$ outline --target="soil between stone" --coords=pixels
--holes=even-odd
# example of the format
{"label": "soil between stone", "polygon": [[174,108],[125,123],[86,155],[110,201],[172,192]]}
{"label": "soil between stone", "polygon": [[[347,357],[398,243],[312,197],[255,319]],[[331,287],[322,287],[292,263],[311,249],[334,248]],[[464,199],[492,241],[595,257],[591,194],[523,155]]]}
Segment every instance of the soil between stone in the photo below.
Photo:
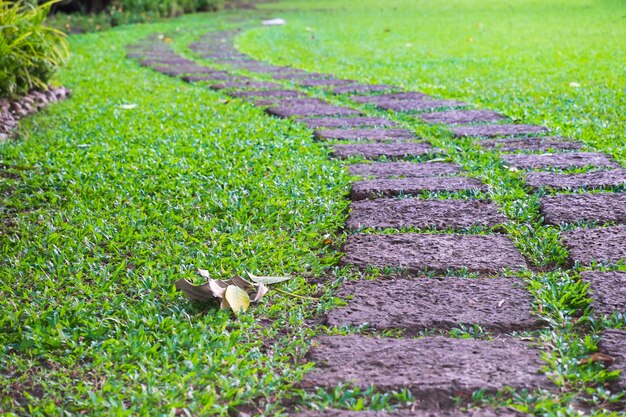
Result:
{"label": "soil between stone", "polygon": [[593,300],[591,304],[595,313],[602,315],[611,315],[614,313],[619,313],[626,314],[626,272],[611,271],[609,272],[584,272],[580,274],[583,281],[590,283],[590,296]]}
{"label": "soil between stone", "polygon": [[370,228],[394,228],[411,227],[445,229],[450,228],[457,229],[475,226],[492,227],[505,223],[506,219],[497,209],[494,203],[478,200],[428,200],[413,198],[404,198],[400,199],[385,199],[354,201],[350,204],[351,211],[346,225],[351,229]]}
{"label": "soil between stone", "polygon": [[367,198],[388,197],[403,195],[415,195],[425,192],[450,191],[480,190],[483,191],[488,188],[478,180],[473,178],[463,177],[415,177],[411,178],[389,179],[379,179],[359,181],[352,184],[351,197],[352,200],[362,200]]}
{"label": "soil between stone", "polygon": [[578,150],[582,148],[582,143],[568,140],[566,138],[554,137],[527,137],[529,138],[481,140],[476,143],[487,149],[496,149],[503,152],[514,151],[539,151],[562,150]]}
{"label": "soil between stone", "polygon": [[525,135],[540,134],[548,132],[548,129],[542,126],[518,124],[496,124],[494,125],[460,126],[453,129],[453,131],[456,137],[471,137],[469,136],[484,137],[510,136]]}
{"label": "soil between stone", "polygon": [[463,412],[454,410],[439,410],[435,411],[421,410],[397,410],[392,412],[380,411],[354,411],[326,409],[322,411],[309,411],[293,414],[293,417],[528,417],[530,416],[516,411],[504,409],[487,410],[483,409],[476,409]]}
{"label": "soil between stone", "polygon": [[532,187],[536,189],[543,187],[547,187],[555,189],[596,188],[601,188],[626,186],[626,169],[617,169],[613,170],[569,174],[544,172],[526,173],[526,182]]}
{"label": "soil between stone", "polygon": [[297,116],[331,116],[354,115],[362,115],[362,113],[356,110],[350,108],[337,106],[326,104],[319,104],[321,105],[298,106],[279,106],[270,108],[265,111],[269,114],[274,115],[279,117],[286,118]]}
{"label": "soil between stone", "polygon": [[390,120],[379,117],[346,117],[344,118],[328,117],[322,118],[301,118],[299,121],[311,128],[347,128],[370,127],[381,127],[396,126],[396,123]]}
{"label": "soil between stone", "polygon": [[508,237],[497,235],[425,234],[405,233],[388,235],[362,234],[349,237],[344,248],[345,255],[340,262],[344,265],[350,265],[361,268],[374,267],[382,268],[387,267],[400,268],[410,273],[419,273],[425,271],[443,272],[467,268],[470,272],[489,273],[498,273],[507,268],[518,270],[526,267],[526,262]]}
{"label": "soil between stone", "polygon": [[541,199],[541,211],[547,224],[557,225],[563,223],[572,223],[580,221],[596,221],[602,223],[610,222],[621,223],[626,223],[626,194],[622,193],[602,193],[598,194],[564,194],[553,196],[546,196]]}
{"label": "soil between stone", "polygon": [[570,153],[538,154],[512,154],[502,155],[501,158],[505,163],[511,166],[522,169],[532,169],[553,168],[562,169],[581,168],[589,166],[598,167],[617,167],[616,162],[608,155],[602,153],[592,152],[572,152]]}
{"label": "soil between stone", "polygon": [[428,337],[417,339],[370,338],[359,336],[325,336],[316,340],[315,347],[308,353],[307,358],[317,363],[319,367],[306,374],[300,386],[304,388],[324,387],[330,388],[342,383],[350,383],[361,388],[376,386],[377,390],[384,392],[407,389],[414,395],[419,407],[442,408],[452,407],[454,403],[451,397],[456,396],[469,400],[474,391],[482,389],[490,393],[508,386],[515,390],[547,388],[552,386],[546,376],[539,372],[543,364],[539,350],[522,341],[504,337],[494,341],[471,339],[454,339],[442,337]]}
{"label": "soil between stone", "polygon": [[377,144],[338,144],[333,147],[333,155],[338,158],[345,159],[354,156],[360,156],[368,159],[372,159],[384,157],[391,159],[399,159],[411,156],[417,156],[432,153],[437,150],[427,143],[399,143],[387,144],[379,143]]}
{"label": "soil between stone", "polygon": [[614,358],[614,362],[609,366],[609,370],[613,371],[617,370],[621,371],[620,378],[614,383],[615,387],[611,390],[614,392],[626,391],[626,330],[609,329],[602,332],[599,347],[600,352],[604,353]]}
{"label": "soil between stone", "polygon": [[579,262],[584,265],[588,265],[594,261],[605,263],[615,263],[626,259],[626,226],[614,226],[589,229],[577,229],[570,231],[563,232],[561,235],[565,245],[569,251],[571,259]]}
{"label": "soil between stone", "polygon": [[389,178],[398,177],[430,177],[457,174],[461,172],[461,168],[453,163],[437,162],[416,163],[410,162],[382,162],[378,163],[374,163],[354,164],[349,166],[349,172],[353,175],[359,175],[365,177]]}
{"label": "soil between stone", "polygon": [[378,103],[377,106],[381,109],[399,112],[410,111],[419,111],[443,108],[448,108],[463,107],[467,106],[467,103],[451,100],[391,100]]}
{"label": "soil between stone", "polygon": [[414,133],[405,129],[325,129],[315,131],[314,136],[319,139],[352,140],[367,140],[378,141],[397,140],[402,139],[406,140],[413,139],[417,139]]}
{"label": "soil between stone", "polygon": [[443,124],[460,124],[484,122],[497,122],[507,118],[506,117],[496,112],[488,110],[451,110],[449,111],[437,112],[422,114],[418,117],[424,122],[434,124],[438,123]]}
{"label": "soil between stone", "polygon": [[414,336],[427,329],[451,330],[462,324],[468,326],[478,325],[489,332],[506,332],[530,330],[539,326],[540,322],[532,313],[533,297],[525,288],[521,279],[508,277],[480,279],[449,277],[440,279],[419,277],[421,278],[347,282],[339,289],[336,296],[349,299],[347,306],[337,308],[329,312],[326,321],[328,325],[340,327],[369,325],[369,329],[384,330],[401,329],[407,337]]}

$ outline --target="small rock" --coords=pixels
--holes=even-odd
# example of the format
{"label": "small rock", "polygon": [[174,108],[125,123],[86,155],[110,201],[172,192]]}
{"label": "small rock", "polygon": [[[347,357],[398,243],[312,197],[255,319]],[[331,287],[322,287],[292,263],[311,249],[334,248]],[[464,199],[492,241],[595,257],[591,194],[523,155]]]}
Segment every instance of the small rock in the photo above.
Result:
{"label": "small rock", "polygon": [[274,19],[263,20],[262,23],[263,25],[268,26],[274,26],[285,25],[286,23],[286,21],[284,19],[280,18],[272,18]]}

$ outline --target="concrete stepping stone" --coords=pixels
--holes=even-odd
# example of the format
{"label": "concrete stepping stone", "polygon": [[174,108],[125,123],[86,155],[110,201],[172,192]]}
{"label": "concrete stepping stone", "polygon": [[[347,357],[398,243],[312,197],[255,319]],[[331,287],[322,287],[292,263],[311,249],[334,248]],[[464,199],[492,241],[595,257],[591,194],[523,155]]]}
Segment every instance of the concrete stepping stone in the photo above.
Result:
{"label": "concrete stepping stone", "polygon": [[349,85],[353,84],[356,82],[353,80],[329,79],[315,79],[311,80],[298,81],[297,84],[303,87],[337,87]]}
{"label": "concrete stepping stone", "polygon": [[234,81],[234,77],[232,75],[225,72],[215,72],[215,73],[203,75],[186,75],[181,78],[186,82],[191,83],[202,82],[223,81],[227,80],[230,81]]}
{"label": "concrete stepping stone", "polygon": [[385,199],[354,201],[350,204],[351,211],[346,225],[351,229],[372,228],[398,228],[407,227],[445,229],[450,228],[454,229],[467,228],[474,226],[493,227],[505,223],[506,219],[497,209],[494,203],[477,200],[460,200],[456,199],[444,200],[428,200],[413,198],[404,198],[400,199]]}
{"label": "concrete stepping stone", "polygon": [[468,326],[480,325],[486,331],[498,333],[530,330],[538,327],[541,323],[532,313],[533,296],[526,290],[521,279],[505,277],[481,279],[446,277],[442,279],[419,277],[421,278],[347,282],[339,289],[336,296],[342,298],[347,298],[347,306],[336,308],[328,313],[326,321],[328,325],[340,327],[365,325],[378,331],[398,329],[402,330],[406,336],[417,336],[421,331],[434,329],[447,330],[458,328],[460,324]]}
{"label": "concrete stepping stone", "polygon": [[496,112],[488,110],[448,110],[450,111],[437,112],[422,114],[418,117],[424,122],[432,124],[459,124],[480,123],[497,122],[506,119],[506,117]]}
{"label": "concrete stepping stone", "polygon": [[462,412],[455,410],[398,410],[390,412],[384,411],[356,411],[342,410],[326,409],[319,411],[307,411],[295,414],[290,414],[294,417],[530,417],[530,416],[514,410],[502,409],[489,410],[481,409],[475,409]]}
{"label": "concrete stepping stone", "polygon": [[518,270],[526,267],[526,262],[509,238],[501,235],[430,234],[405,233],[388,235],[368,234],[361,234],[349,237],[344,248],[345,255],[342,259],[342,265],[351,265],[359,268],[376,267],[380,268],[389,267],[403,269],[410,273],[419,273],[425,271],[444,272],[454,270],[466,269],[471,272],[496,274],[507,268]]}
{"label": "concrete stepping stone", "polygon": [[611,156],[602,153],[592,152],[572,152],[570,153],[534,154],[512,154],[502,155],[501,158],[506,165],[522,169],[543,169],[548,168],[565,169],[582,168],[590,166],[597,167],[617,167],[618,165],[613,161]]}
{"label": "concrete stepping stone", "polygon": [[282,87],[278,84],[270,82],[258,81],[249,81],[236,81],[220,83],[209,86],[212,89],[220,90],[225,89],[276,89]]}
{"label": "concrete stepping stone", "polygon": [[383,142],[384,141],[392,141],[417,139],[414,133],[405,129],[356,129],[332,129],[316,130],[313,135],[318,139],[350,140],[367,140]]}
{"label": "concrete stepping stone", "polygon": [[582,148],[582,143],[573,141],[558,137],[527,137],[527,138],[483,140],[476,142],[481,146],[487,149],[495,149],[503,152],[518,151],[540,151],[563,150],[578,150]]}
{"label": "concrete stepping stone", "polygon": [[590,296],[592,299],[592,307],[595,312],[602,315],[611,315],[614,313],[621,313],[626,314],[626,272],[611,271],[609,272],[584,272],[580,274],[583,281],[590,283]]}
{"label": "concrete stepping stone", "polygon": [[602,263],[614,263],[626,260],[626,226],[616,226],[612,227],[604,227],[588,229],[581,228],[561,233],[565,245],[569,251],[571,259],[579,262],[584,265],[589,265],[594,261]]}
{"label": "concrete stepping stone", "polygon": [[325,117],[321,118],[303,118],[299,120],[310,128],[348,128],[371,127],[385,127],[396,126],[397,124],[390,120],[379,117],[344,117],[340,118],[334,117]]}
{"label": "concrete stepping stone", "polygon": [[228,94],[235,97],[244,98],[254,98],[261,97],[265,98],[270,97],[286,97],[299,98],[305,96],[301,92],[294,90],[255,90],[251,91],[235,91]]}
{"label": "concrete stepping stone", "polygon": [[541,358],[541,351],[527,342],[511,338],[502,338],[492,341],[472,339],[455,339],[437,336],[417,339],[371,338],[353,335],[349,336],[327,336],[318,338],[307,355],[307,359],[317,363],[317,368],[306,374],[299,386],[305,389],[320,387],[329,388],[342,384],[350,384],[363,388],[374,386],[381,392],[409,390],[421,406],[436,409],[454,407],[453,397],[461,396],[470,399],[472,392],[479,390],[493,393],[507,386],[515,390],[548,389],[552,387],[548,378],[539,371],[545,365]]}
{"label": "concrete stepping stone", "polygon": [[400,112],[411,111],[422,111],[443,108],[448,108],[463,107],[467,106],[467,103],[451,100],[391,100],[384,102],[377,103],[378,108],[385,110]]}
{"label": "concrete stepping stone", "polygon": [[462,171],[460,167],[452,163],[438,162],[412,163],[414,162],[381,162],[377,163],[372,163],[354,164],[349,166],[349,174],[367,177],[387,178],[400,177],[431,177],[456,174]]}
{"label": "concrete stepping stone", "polygon": [[417,92],[398,92],[394,93],[390,93],[377,95],[363,96],[355,96],[351,97],[352,101],[364,104],[379,105],[377,104],[385,103],[391,100],[432,100],[433,98],[423,93]]}
{"label": "concrete stepping stone", "polygon": [[541,213],[546,224],[558,225],[562,223],[572,223],[581,221],[588,222],[598,222],[602,223],[613,222],[622,224],[626,223],[626,193],[602,193],[598,194],[564,194],[553,196],[546,196],[541,199]]}
{"label": "concrete stepping stone", "polygon": [[452,192],[473,190],[480,191],[484,191],[488,188],[477,179],[459,176],[457,177],[421,177],[390,179],[378,179],[358,181],[353,184],[351,192],[351,199],[356,201],[368,198],[389,197],[404,195],[416,195],[426,192]]}
{"label": "concrete stepping stone", "polygon": [[372,159],[384,157],[391,159],[398,159],[413,156],[425,155],[436,151],[430,144],[424,143],[397,143],[389,144],[379,143],[377,144],[338,144],[333,147],[333,153],[336,158],[344,159],[355,156],[359,156],[368,159]]}
{"label": "concrete stepping stone", "polygon": [[613,361],[608,367],[608,371],[620,371],[620,378],[612,385],[614,385],[611,390],[615,393],[624,392],[626,391],[626,330],[608,329],[601,333],[601,338],[598,347],[600,352],[612,357]]}
{"label": "concrete stepping stone", "polygon": [[515,124],[494,124],[492,125],[461,126],[453,129],[453,132],[456,137],[487,137],[510,136],[541,134],[545,133],[549,131],[546,127],[533,125]]}
{"label": "concrete stepping stone", "polygon": [[326,104],[318,104],[320,105],[284,106],[270,107],[265,111],[269,114],[283,118],[287,118],[297,116],[334,116],[357,115],[362,115],[362,113],[357,110],[349,108]]}
{"label": "concrete stepping stone", "polygon": [[311,73],[304,71],[292,69],[287,71],[273,74],[272,77],[277,80],[288,80],[295,81],[303,80],[326,79],[331,78],[331,76],[326,74]]}
{"label": "concrete stepping stone", "polygon": [[353,84],[335,88],[333,91],[334,94],[360,94],[374,92],[379,92],[390,91],[398,88],[393,86],[387,85],[381,85],[359,84]]}
{"label": "concrete stepping stone", "polygon": [[616,170],[599,171],[584,173],[577,173],[571,174],[543,172],[529,173],[526,174],[526,182],[535,189],[543,187],[548,187],[554,189],[596,188],[604,188],[626,186],[626,169],[614,169]]}

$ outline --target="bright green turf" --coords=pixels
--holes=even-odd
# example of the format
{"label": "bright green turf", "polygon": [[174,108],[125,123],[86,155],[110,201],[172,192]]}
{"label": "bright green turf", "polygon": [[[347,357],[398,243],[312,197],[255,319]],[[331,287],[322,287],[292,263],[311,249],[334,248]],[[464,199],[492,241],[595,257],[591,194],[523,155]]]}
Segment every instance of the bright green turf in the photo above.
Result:
{"label": "bright green turf", "polygon": [[[310,286],[300,277],[282,288],[311,296],[327,292],[321,303],[310,303],[275,294],[238,320],[213,308],[193,307],[171,285],[178,277],[194,278],[194,268],[206,268],[217,278],[245,272],[335,278],[346,273],[327,268],[336,264],[338,253],[321,242],[344,224],[348,179],[336,162],[328,161],[325,149],[311,140],[308,131],[288,122],[274,120],[239,102],[137,67],[124,58],[123,46],[156,31],[170,32],[180,49],[207,30],[226,26],[219,15],[191,16],[166,24],[123,28],[110,32],[71,38],[75,56],[59,80],[74,90],[73,98],[23,123],[23,141],[0,145],[0,191],[5,199],[0,286],[0,411],[44,415],[86,411],[94,415],[173,415],[184,408],[194,415],[216,415],[251,403],[273,415],[285,397],[311,407],[375,408],[412,403],[405,392],[388,396],[346,389],[305,394],[288,388],[305,370],[292,362],[301,358],[314,331],[303,320],[333,304],[329,286]],[[239,46],[257,57],[366,81],[392,83],[446,97],[463,99],[568,133],[624,159],[623,135],[624,81],[623,20],[626,10],[617,2],[590,2],[588,8],[548,3],[460,2],[318,2],[298,1],[268,7],[309,7],[315,11],[281,13],[290,23],[284,27],[254,29],[238,38]],[[588,302],[575,274],[557,271],[526,276],[548,327],[537,335],[543,346],[553,348],[546,369],[564,388],[565,394],[517,395],[512,402],[525,411],[566,413],[588,388],[592,406],[607,402],[594,384],[607,378],[598,366],[578,366],[578,359],[594,348],[590,327],[579,327],[577,316]],[[556,240],[559,230],[540,225],[535,197],[527,198],[518,174],[502,168],[495,153],[480,152],[466,140],[456,142],[436,128],[425,128],[403,117],[399,118],[449,152],[454,160],[493,186],[492,198],[503,207],[510,220],[506,230],[528,258],[547,270],[562,264],[565,255]],[[449,333],[455,337],[485,337],[481,329],[460,328]],[[524,28],[549,26],[553,32],[528,40],[537,31]],[[499,401],[476,393],[475,403]],[[583,321],[600,330],[608,321],[589,323],[586,314]],[[137,103],[137,109],[124,110],[120,104]],[[624,327],[626,321],[616,317],[613,324]],[[560,49],[559,65],[550,65]]]}

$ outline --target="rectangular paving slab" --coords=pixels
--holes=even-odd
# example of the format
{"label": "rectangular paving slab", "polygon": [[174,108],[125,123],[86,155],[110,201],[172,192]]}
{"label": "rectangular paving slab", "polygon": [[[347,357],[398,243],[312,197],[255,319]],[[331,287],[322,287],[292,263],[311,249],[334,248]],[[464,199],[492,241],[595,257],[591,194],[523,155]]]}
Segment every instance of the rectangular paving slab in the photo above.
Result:
{"label": "rectangular paving slab", "polygon": [[295,414],[289,414],[295,417],[530,417],[530,415],[507,409],[496,409],[492,410],[480,409],[475,409],[466,411],[450,410],[399,410],[387,412],[388,411],[356,411],[342,410],[326,409],[321,411],[307,411]]}
{"label": "rectangular paving slab", "polygon": [[611,357],[613,361],[608,367],[610,371],[620,371],[620,376],[618,380],[614,382],[611,391],[615,393],[626,392],[626,330],[609,329],[602,332],[600,341],[598,345],[599,351]]}
{"label": "rectangular paving slab", "polygon": [[354,129],[327,129],[315,131],[314,136],[319,139],[352,140],[388,141],[406,140],[411,139],[416,139],[415,134],[409,130],[403,129]]}
{"label": "rectangular paving slab", "polygon": [[378,179],[358,181],[353,184],[350,196],[352,200],[359,200],[370,198],[389,197],[403,195],[417,195],[424,192],[438,192],[440,191],[451,192],[471,190],[479,190],[483,191],[488,188],[477,179],[459,176],[457,177],[421,177],[390,179]]}
{"label": "rectangular paving slab", "polygon": [[432,124],[462,124],[486,122],[497,122],[507,118],[506,117],[496,112],[488,110],[449,110],[449,111],[426,113],[419,116],[422,121]]}
{"label": "rectangular paving slab", "polygon": [[542,126],[518,124],[494,124],[492,125],[460,126],[453,129],[454,135],[457,137],[472,137],[470,136],[483,137],[511,136],[541,134],[550,131]]}
{"label": "rectangular paving slab", "polygon": [[589,271],[581,273],[581,277],[583,281],[590,283],[589,295],[593,300],[591,304],[594,312],[603,315],[611,315],[615,313],[619,313],[626,314],[626,272],[613,271],[605,272],[597,272]]}
{"label": "rectangular paving slab", "polygon": [[564,194],[553,196],[546,196],[541,199],[541,213],[544,217],[546,224],[550,224],[557,225],[563,223],[571,223],[581,221],[594,221],[604,223],[609,222],[622,223],[626,223],[626,193],[598,193],[596,194]]}
{"label": "rectangular paving slab", "polygon": [[374,92],[379,92],[390,91],[398,88],[393,86],[387,85],[383,85],[356,84],[351,85],[343,86],[333,89],[333,94],[360,94]]}
{"label": "rectangular paving slab", "polygon": [[433,98],[423,93],[417,92],[398,92],[394,93],[390,93],[377,95],[363,96],[357,96],[351,97],[351,100],[359,103],[377,105],[381,103],[385,103],[391,100],[432,100]]}
{"label": "rectangular paving slab", "polygon": [[409,227],[442,229],[453,228],[466,228],[474,226],[493,227],[506,222],[506,218],[499,212],[493,203],[479,200],[461,200],[457,199],[445,200],[427,200],[415,198],[404,198],[400,199],[385,199],[353,201],[350,206],[351,211],[346,225],[351,229],[370,228],[396,228]]}
{"label": "rectangular paving slab", "polygon": [[286,97],[299,98],[304,96],[304,94],[298,91],[294,90],[255,90],[251,91],[235,91],[228,94],[235,97],[243,98],[252,97],[254,98],[259,97],[267,98],[270,97]]}
{"label": "rectangular paving slab", "polygon": [[325,117],[321,118],[302,118],[298,120],[306,125],[310,128],[348,128],[371,127],[388,127],[397,125],[396,123],[390,120],[379,117]]}
{"label": "rectangular paving slab", "polygon": [[280,106],[268,108],[267,113],[280,117],[287,118],[297,116],[305,117],[310,116],[331,116],[354,115],[363,115],[360,111],[349,108],[326,104],[321,104],[317,105],[287,106]]}
{"label": "rectangular paving slab", "polygon": [[405,233],[388,235],[366,234],[361,234],[349,237],[344,248],[345,255],[342,259],[342,264],[355,266],[360,268],[375,267],[382,268],[387,267],[400,268],[411,273],[417,273],[428,270],[442,272],[467,268],[470,272],[489,273],[498,273],[507,268],[518,270],[526,267],[526,262],[509,238],[501,235],[430,234]]}
{"label": "rectangular paving slab", "polygon": [[553,189],[600,188],[604,188],[626,186],[626,169],[614,169],[616,170],[599,171],[584,173],[575,173],[571,174],[563,173],[539,172],[526,174],[526,180],[527,184],[536,189],[543,187],[548,187]]}
{"label": "rectangular paving slab", "polygon": [[233,81],[231,82],[227,82],[215,84],[209,87],[212,89],[220,90],[225,89],[277,89],[282,87],[278,84],[270,82],[256,81]]}
{"label": "rectangular paving slab", "polygon": [[381,109],[399,112],[410,111],[420,111],[443,108],[448,108],[463,107],[467,106],[467,103],[451,100],[390,100],[376,104]]}
{"label": "rectangular paving slab", "polygon": [[336,87],[350,85],[354,84],[356,82],[353,80],[329,79],[313,79],[311,80],[307,80],[297,81],[297,84],[303,87]]}
{"label": "rectangular paving slab", "polygon": [[333,153],[335,157],[343,159],[355,156],[359,156],[368,159],[372,159],[384,157],[391,159],[398,159],[413,156],[417,156],[432,153],[437,150],[427,143],[396,143],[390,144],[378,143],[376,144],[342,144],[334,145],[333,149]]}
{"label": "rectangular paving slab", "polygon": [[569,251],[571,259],[579,262],[584,265],[588,265],[594,261],[602,263],[615,263],[626,260],[626,226],[615,226],[613,227],[604,227],[584,229],[582,228],[564,232],[561,235],[565,245]]}
{"label": "rectangular paving slab", "polygon": [[349,172],[353,175],[358,175],[366,177],[388,178],[399,177],[428,177],[457,174],[461,171],[460,167],[452,163],[438,162],[412,163],[414,162],[381,162],[377,163],[372,163],[354,164],[349,166]]}
{"label": "rectangular paving slab", "polygon": [[307,359],[317,364],[316,368],[305,375],[300,387],[311,390],[317,387],[332,388],[340,384],[350,384],[363,388],[374,386],[382,392],[406,390],[411,392],[420,405],[435,409],[452,407],[456,396],[470,398],[472,392],[482,389],[491,393],[508,386],[515,390],[551,388],[550,380],[539,370],[544,366],[539,349],[533,347],[530,343],[507,337],[491,341],[472,339],[454,339],[438,336],[413,339],[371,338],[353,335],[349,336],[327,336],[318,338],[307,355]]}
{"label": "rectangular paving slab", "polygon": [[572,152],[568,153],[532,154],[512,154],[502,155],[501,158],[506,165],[522,169],[542,169],[549,168],[564,169],[581,168],[589,166],[598,167],[616,167],[618,166],[611,156],[602,153],[592,152]]}
{"label": "rectangular paving slab", "polygon": [[493,149],[504,152],[519,151],[553,151],[578,150],[582,148],[582,143],[569,140],[565,138],[555,137],[528,137],[524,138],[515,138],[501,139],[481,140],[476,143],[487,149]]}
{"label": "rectangular paving slab", "polygon": [[386,330],[401,329],[406,336],[414,336],[425,330],[434,329],[447,330],[458,328],[460,324],[467,326],[480,325],[485,331],[496,332],[507,332],[531,330],[537,327],[541,323],[532,313],[533,296],[526,290],[521,279],[508,277],[480,279],[449,277],[441,278],[420,278],[346,282],[334,296],[347,299],[347,305],[334,309],[328,313],[326,321],[328,325],[340,327],[368,325],[369,328],[381,331]]}

